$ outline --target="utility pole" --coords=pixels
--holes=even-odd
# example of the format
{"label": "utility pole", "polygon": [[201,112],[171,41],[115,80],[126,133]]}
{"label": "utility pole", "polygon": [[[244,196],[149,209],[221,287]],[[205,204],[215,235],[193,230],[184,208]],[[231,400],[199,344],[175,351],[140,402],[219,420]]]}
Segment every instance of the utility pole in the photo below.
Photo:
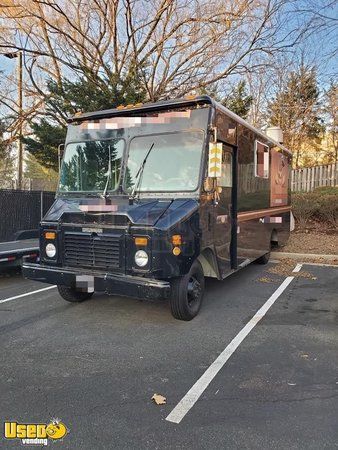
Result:
{"label": "utility pole", "polygon": [[19,131],[18,154],[18,189],[22,189],[23,162],[23,144],[22,140],[23,134],[23,59],[21,50],[18,53],[18,97],[19,119]]}
{"label": "utility pole", "polygon": [[6,53],[2,54],[9,59],[18,58],[17,72],[18,84],[18,122],[19,126],[18,131],[18,156],[17,177],[18,189],[22,189],[23,162],[23,144],[22,140],[23,134],[23,54],[21,50],[16,52]]}

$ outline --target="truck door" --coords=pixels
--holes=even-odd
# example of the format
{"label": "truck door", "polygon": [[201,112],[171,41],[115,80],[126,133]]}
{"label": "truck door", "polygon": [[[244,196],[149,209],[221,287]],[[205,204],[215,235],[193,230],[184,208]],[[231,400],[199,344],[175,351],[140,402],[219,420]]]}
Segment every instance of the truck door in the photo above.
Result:
{"label": "truck door", "polygon": [[236,153],[236,148],[222,142],[222,166],[221,175],[217,180],[217,196],[215,208],[214,237],[214,242],[221,274],[223,278],[233,268],[237,268],[237,256],[236,252],[237,246],[236,242],[237,232],[237,226],[236,219],[237,215],[236,206]]}

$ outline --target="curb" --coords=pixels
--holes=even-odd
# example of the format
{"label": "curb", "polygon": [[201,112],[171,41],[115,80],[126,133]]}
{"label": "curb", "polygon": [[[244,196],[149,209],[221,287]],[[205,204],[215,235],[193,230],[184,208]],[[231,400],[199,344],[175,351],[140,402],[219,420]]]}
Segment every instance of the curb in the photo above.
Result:
{"label": "curb", "polygon": [[327,261],[338,261],[338,255],[315,254],[290,253],[284,252],[283,252],[271,252],[271,257],[278,259],[292,259],[300,261],[311,259],[314,259],[318,260],[319,259]]}

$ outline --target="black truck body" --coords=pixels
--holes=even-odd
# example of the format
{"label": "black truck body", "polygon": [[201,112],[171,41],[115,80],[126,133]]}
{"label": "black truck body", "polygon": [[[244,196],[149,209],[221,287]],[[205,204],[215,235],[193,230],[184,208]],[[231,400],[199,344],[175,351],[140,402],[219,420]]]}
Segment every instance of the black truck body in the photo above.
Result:
{"label": "black truck body", "polygon": [[[289,235],[291,215],[290,200],[290,185],[291,153],[286,149],[207,96],[201,96],[83,114],[70,119],[60,178],[60,186],[54,203],[42,221],[40,228],[40,264],[25,263],[23,267],[25,277],[59,285],[59,291],[66,300],[80,301],[90,296],[93,291],[143,298],[169,298],[173,315],[180,319],[189,320],[195,316],[200,308],[204,289],[204,276],[211,276],[220,280],[254,260],[265,262],[272,245],[284,245]],[[49,257],[45,247],[50,244],[56,248],[55,255]],[[91,182],[94,189],[86,189]],[[109,162],[105,165],[107,154]]]}

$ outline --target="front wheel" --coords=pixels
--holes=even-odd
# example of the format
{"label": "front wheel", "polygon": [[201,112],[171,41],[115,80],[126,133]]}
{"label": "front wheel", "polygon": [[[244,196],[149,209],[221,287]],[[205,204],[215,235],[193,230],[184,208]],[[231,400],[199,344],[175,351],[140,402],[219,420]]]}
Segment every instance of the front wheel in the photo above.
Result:
{"label": "front wheel", "polygon": [[58,285],[57,287],[60,295],[63,299],[69,302],[81,302],[86,300],[92,297],[93,293],[94,292],[91,293],[79,291],[73,288],[69,288],[65,286]]}
{"label": "front wheel", "polygon": [[189,273],[181,277],[172,280],[171,285],[171,291],[170,306],[173,317],[180,320],[189,321],[193,319],[198,313],[201,307],[203,297],[204,293],[205,283],[203,270],[199,261],[195,261],[192,265]]}

